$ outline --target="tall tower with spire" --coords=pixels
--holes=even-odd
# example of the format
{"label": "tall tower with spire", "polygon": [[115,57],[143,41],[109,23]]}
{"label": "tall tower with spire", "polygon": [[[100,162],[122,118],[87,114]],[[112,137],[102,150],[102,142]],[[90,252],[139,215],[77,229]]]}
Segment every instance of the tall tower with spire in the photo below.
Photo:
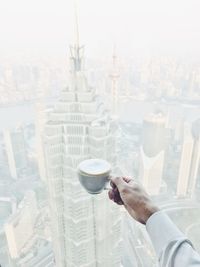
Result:
{"label": "tall tower with spire", "polygon": [[111,110],[113,115],[116,115],[117,111],[118,99],[119,92],[118,91],[118,81],[120,76],[119,71],[117,67],[117,61],[116,50],[115,45],[113,49],[112,64],[112,70],[109,76],[111,80]]}
{"label": "tall tower with spire", "polygon": [[48,191],[52,228],[52,237],[56,263],[56,267],[119,267],[121,259],[121,242],[120,238],[121,226],[121,216],[118,208],[110,200],[109,202],[106,191],[99,195],[92,196],[85,192],[79,183],[76,170],[79,163],[83,160],[91,158],[101,158],[109,161],[113,167],[113,171],[116,171],[115,133],[116,129],[115,123],[109,116],[94,89],[89,86],[83,70],[83,47],[79,46],[79,41],[69,48],[71,65],[69,86],[61,92],[60,100],[56,103],[54,109],[49,116],[45,129],[45,152],[47,176]]}

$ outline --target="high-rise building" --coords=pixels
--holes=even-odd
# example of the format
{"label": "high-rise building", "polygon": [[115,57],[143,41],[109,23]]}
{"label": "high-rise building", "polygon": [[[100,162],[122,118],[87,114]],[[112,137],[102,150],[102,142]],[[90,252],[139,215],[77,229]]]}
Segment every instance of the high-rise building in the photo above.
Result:
{"label": "high-rise building", "polygon": [[52,248],[51,243],[45,243],[44,244],[45,240],[39,240],[38,244],[35,245],[33,249],[32,247],[27,254],[24,255],[17,261],[16,266],[25,267],[56,267],[55,263],[54,256]]}
{"label": "high-rise building", "polygon": [[3,131],[5,148],[7,157],[8,164],[10,172],[11,177],[15,179],[16,179],[20,176],[21,171],[27,167],[27,154],[25,141],[24,136],[24,132],[22,127],[18,127],[18,128],[11,130],[6,129]]}
{"label": "high-rise building", "polygon": [[194,141],[194,147],[192,157],[192,159],[190,171],[190,175],[189,186],[188,191],[189,195],[193,195],[195,191],[195,189],[199,175],[200,165],[200,119],[197,120],[192,123],[192,133]]}
{"label": "high-rise building", "polygon": [[162,179],[164,163],[164,151],[162,151],[157,155],[154,157],[150,158],[144,154],[144,152],[141,148],[141,159],[140,176],[143,185],[147,191],[150,195],[158,195],[160,192],[162,184]]}
{"label": "high-rise building", "polygon": [[35,126],[36,144],[36,148],[38,160],[38,168],[40,177],[42,181],[45,181],[46,177],[45,162],[43,142],[42,137],[43,139],[42,133],[43,135],[45,124],[46,119],[45,112],[45,106],[43,102],[41,100],[41,102],[36,104],[35,107]]}
{"label": "high-rise building", "polygon": [[165,116],[161,113],[154,113],[149,115],[144,119],[143,124],[143,137],[141,151],[140,174],[140,178],[144,186],[149,194],[156,195],[160,192],[162,184],[162,179],[164,162],[165,148],[165,144],[166,130],[165,126],[166,120]]}
{"label": "high-rise building", "polygon": [[11,263],[11,259],[10,255],[7,241],[6,236],[4,225],[6,222],[8,218],[12,214],[16,211],[16,200],[14,197],[8,196],[6,197],[0,197],[0,219],[1,217],[0,224],[0,258],[1,260],[0,265],[5,266],[13,266]]}
{"label": "high-rise building", "polygon": [[21,203],[19,205],[17,211],[13,214],[11,216],[8,220],[5,225],[5,231],[8,244],[9,252],[12,259],[16,259],[20,257],[20,255],[27,244],[34,234],[34,225],[38,212],[36,198],[35,193],[32,191],[28,191],[25,196]]}
{"label": "high-rise building", "polygon": [[183,197],[187,195],[188,185],[190,170],[191,163],[192,159],[192,154],[194,142],[192,136],[190,128],[190,125],[186,124],[188,125],[185,124],[184,129],[184,135],[182,147],[181,156],[180,162],[178,179],[177,186],[177,191],[176,193],[178,197]]}
{"label": "high-rise building", "polygon": [[117,57],[114,48],[112,60],[113,67],[112,65],[112,70],[110,74],[111,84],[111,102],[110,100],[111,107],[111,111],[113,115],[116,115],[118,107],[119,90],[118,86],[118,82],[120,75],[119,70],[117,66]]}
{"label": "high-rise building", "polygon": [[178,180],[177,185],[177,195],[178,197],[182,197],[191,196],[194,192],[195,187],[197,179],[198,172],[200,161],[200,126],[199,120],[194,122],[191,130],[191,125],[189,124],[185,124],[184,131],[184,135],[182,147],[180,163]]}
{"label": "high-rise building", "polygon": [[48,187],[52,226],[52,235],[56,264],[57,267],[78,267],[82,266],[86,267],[115,267],[120,266],[120,249],[121,243],[120,239],[121,223],[121,218],[119,210],[114,204],[108,201],[107,194],[104,192],[99,195],[92,196],[85,192],[78,180],[76,170],[79,163],[83,160],[91,158],[101,158],[109,161],[115,170],[116,153],[115,155],[115,133],[116,125],[109,117],[93,88],[88,85],[83,69],[83,49],[77,42],[74,46],[70,47],[71,56],[70,58],[71,66],[69,87],[62,91],[60,99],[51,113],[45,127],[45,151]]}

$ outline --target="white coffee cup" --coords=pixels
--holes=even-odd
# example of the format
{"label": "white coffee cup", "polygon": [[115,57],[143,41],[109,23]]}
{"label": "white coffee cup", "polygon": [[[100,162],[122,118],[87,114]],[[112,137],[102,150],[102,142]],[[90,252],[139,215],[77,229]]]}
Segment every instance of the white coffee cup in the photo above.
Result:
{"label": "white coffee cup", "polygon": [[106,186],[109,181],[109,179],[111,171],[111,166],[107,161],[100,159],[89,159],[81,162],[78,166],[78,174],[79,180],[81,184],[89,194],[98,194],[102,192],[106,187]]}

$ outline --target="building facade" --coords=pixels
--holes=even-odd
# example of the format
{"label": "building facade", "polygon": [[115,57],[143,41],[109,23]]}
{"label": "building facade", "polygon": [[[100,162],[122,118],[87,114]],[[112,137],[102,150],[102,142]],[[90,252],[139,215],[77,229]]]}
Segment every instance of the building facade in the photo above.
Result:
{"label": "building facade", "polygon": [[193,194],[195,190],[195,186],[197,181],[198,172],[200,164],[200,120],[196,120],[192,125],[188,124],[188,123],[184,125],[184,134],[182,147],[180,163],[178,180],[177,185],[177,192],[176,192],[178,197],[191,197]]}
{"label": "building facade", "polygon": [[19,178],[20,175],[27,166],[27,154],[25,141],[23,129],[22,127],[18,127],[18,128],[12,130],[6,129],[3,132],[5,147],[6,154],[7,156],[7,160],[11,177],[15,179]]}
{"label": "building facade", "polygon": [[[12,259],[16,259],[20,258],[20,254],[26,251],[26,246],[31,239],[33,238],[34,234],[34,226],[38,213],[36,197],[34,191],[28,191],[25,196],[23,200],[20,203],[16,212],[13,214],[11,216],[8,220],[5,225],[5,231],[8,244],[9,252]],[[29,249],[28,247],[27,250]]]}
{"label": "building facade", "polygon": [[120,237],[121,221],[119,209],[114,204],[109,201],[105,192],[99,195],[92,196],[85,192],[78,180],[76,170],[79,163],[83,160],[91,158],[101,158],[109,161],[115,170],[116,159],[115,146],[115,136],[116,124],[110,119],[94,89],[89,86],[83,70],[83,48],[77,44],[70,48],[71,56],[70,60],[71,64],[69,87],[62,91],[60,99],[53,110],[49,115],[48,121],[45,128],[45,152],[48,187],[52,226],[52,235],[56,266],[59,267],[113,267],[120,266],[120,248],[121,244]]}
{"label": "building facade", "polygon": [[163,171],[164,163],[166,135],[166,127],[165,129],[166,120],[165,116],[161,113],[152,113],[145,118],[143,122],[143,132],[142,145],[140,149],[140,179],[148,193],[152,195],[158,195],[161,189],[162,185]]}

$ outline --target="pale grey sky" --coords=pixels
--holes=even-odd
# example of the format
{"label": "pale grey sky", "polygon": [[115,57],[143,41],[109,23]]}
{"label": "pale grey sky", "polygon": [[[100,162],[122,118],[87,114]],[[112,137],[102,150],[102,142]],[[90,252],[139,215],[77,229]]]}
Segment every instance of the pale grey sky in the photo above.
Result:
{"label": "pale grey sky", "polygon": [[[91,57],[106,56],[110,54],[114,43],[115,43],[119,54],[123,56],[159,51],[163,51],[195,54],[199,53],[200,41],[200,15],[199,17],[200,4],[200,0],[78,0],[78,9],[80,29],[80,42],[86,45],[87,56]],[[67,47],[73,39],[74,19],[74,15],[73,0],[0,0],[0,54],[14,54],[20,51],[31,54],[41,54],[45,53],[54,54],[66,54]]]}

